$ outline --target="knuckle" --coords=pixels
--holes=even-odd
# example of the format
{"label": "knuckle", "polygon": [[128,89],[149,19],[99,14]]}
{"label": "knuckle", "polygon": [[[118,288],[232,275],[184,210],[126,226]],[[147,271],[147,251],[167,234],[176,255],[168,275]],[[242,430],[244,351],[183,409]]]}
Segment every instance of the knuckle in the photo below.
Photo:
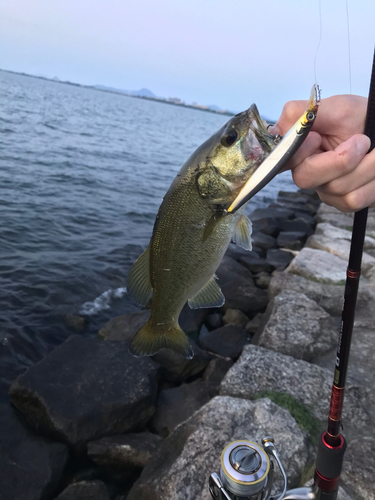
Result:
{"label": "knuckle", "polygon": [[344,211],[353,212],[357,211],[363,208],[363,202],[362,197],[359,190],[355,190],[348,193],[342,197],[346,210]]}

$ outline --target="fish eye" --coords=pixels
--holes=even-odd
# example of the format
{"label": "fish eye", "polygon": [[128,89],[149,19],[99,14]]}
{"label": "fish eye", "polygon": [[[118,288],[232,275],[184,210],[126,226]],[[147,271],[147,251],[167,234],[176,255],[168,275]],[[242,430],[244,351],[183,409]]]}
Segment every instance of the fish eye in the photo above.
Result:
{"label": "fish eye", "polygon": [[312,121],[315,117],[315,114],[313,112],[309,112],[306,116],[306,117],[308,121]]}
{"label": "fish eye", "polygon": [[221,144],[226,147],[229,147],[233,145],[237,139],[238,137],[238,133],[235,131],[237,130],[231,129],[221,140]]}

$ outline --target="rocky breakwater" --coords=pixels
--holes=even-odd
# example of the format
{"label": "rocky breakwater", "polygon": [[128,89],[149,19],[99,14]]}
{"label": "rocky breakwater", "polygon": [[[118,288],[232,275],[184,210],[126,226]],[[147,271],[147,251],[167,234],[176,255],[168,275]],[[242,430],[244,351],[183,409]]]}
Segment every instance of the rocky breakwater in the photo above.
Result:
{"label": "rocky breakwater", "polygon": [[[217,273],[227,302],[220,310],[183,310],[180,319],[181,326],[189,336],[195,356],[189,361],[165,349],[149,359],[131,357],[128,352],[129,342],[151,313],[147,310],[115,318],[101,328],[97,340],[74,335],[15,381],[9,390],[14,407],[5,405],[0,422],[0,471],[0,500],[68,500],[83,499],[147,500],[209,500],[208,476],[219,469],[221,450],[231,441],[245,438],[259,443],[266,434],[274,436],[292,488],[306,481],[311,477],[316,450],[316,439],[326,420],[345,277],[345,251],[350,234],[351,218],[320,204],[313,192],[302,190],[296,193],[280,192],[277,200],[267,209],[257,210],[250,216],[253,223],[253,251],[249,253],[231,245]],[[361,285],[345,407],[345,430],[349,443],[344,469],[341,499],[375,499],[371,475],[374,458],[371,445],[363,452],[361,437],[367,435],[367,443],[375,441],[372,421],[374,373],[371,329],[375,300],[373,288],[375,219],[371,214],[367,241],[365,277]]]}

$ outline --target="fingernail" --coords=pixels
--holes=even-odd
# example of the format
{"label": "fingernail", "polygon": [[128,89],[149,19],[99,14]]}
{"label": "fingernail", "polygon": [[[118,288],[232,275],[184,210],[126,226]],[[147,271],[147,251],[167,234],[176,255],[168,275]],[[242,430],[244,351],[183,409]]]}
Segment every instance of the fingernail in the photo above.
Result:
{"label": "fingernail", "polygon": [[355,137],[355,144],[356,150],[358,155],[364,156],[368,151],[370,147],[371,143],[370,138],[365,135],[359,135]]}
{"label": "fingernail", "polygon": [[275,135],[279,135],[280,133],[280,131],[277,125],[277,124],[274,125],[269,127],[268,130],[270,134]]}

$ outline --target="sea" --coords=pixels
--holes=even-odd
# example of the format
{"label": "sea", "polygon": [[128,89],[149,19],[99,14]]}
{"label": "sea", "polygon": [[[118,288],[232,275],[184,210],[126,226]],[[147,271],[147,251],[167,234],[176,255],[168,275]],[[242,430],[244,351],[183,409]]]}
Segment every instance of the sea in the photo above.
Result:
{"label": "sea", "polygon": [[[131,265],[148,244],[158,208],[175,175],[194,150],[230,118],[223,115],[29,76],[0,71],[0,385],[0,398],[7,398],[9,383],[75,332],[66,320],[69,315],[79,315],[87,319],[87,327],[80,335],[93,336],[110,318],[140,309],[126,291],[126,275]],[[267,206],[276,197],[279,190],[296,190],[290,172],[278,176],[251,201],[248,211]]]}

